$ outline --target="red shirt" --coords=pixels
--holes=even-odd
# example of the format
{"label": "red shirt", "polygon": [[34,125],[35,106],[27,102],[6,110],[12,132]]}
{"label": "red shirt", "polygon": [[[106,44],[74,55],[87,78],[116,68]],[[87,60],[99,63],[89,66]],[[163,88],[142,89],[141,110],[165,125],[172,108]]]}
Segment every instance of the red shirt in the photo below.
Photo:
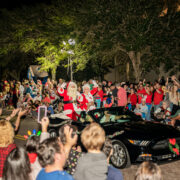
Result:
{"label": "red shirt", "polygon": [[130,98],[130,101],[131,105],[136,105],[137,101],[137,97],[136,94],[129,94],[128,98]]}
{"label": "red shirt", "polygon": [[127,104],[127,94],[124,88],[120,87],[118,90],[117,94],[118,98],[118,106],[126,106]]}
{"label": "red shirt", "polygon": [[155,90],[154,97],[153,102],[154,100],[154,105],[159,105],[160,103],[163,99],[163,92],[161,88],[159,89],[158,90],[162,93],[160,94],[156,91]]}
{"label": "red shirt", "polygon": [[45,97],[42,101],[42,102],[46,102],[51,103],[51,99],[49,97]]}
{"label": "red shirt", "polygon": [[145,93],[147,94],[145,94],[146,96],[146,103],[151,104],[152,102],[152,92],[150,92],[150,94]]}
{"label": "red shirt", "polygon": [[90,91],[90,92],[93,96],[96,92],[97,94],[98,88],[96,88],[98,87],[94,88]]}
{"label": "red shirt", "polygon": [[103,94],[104,96],[103,90],[101,90],[96,93],[96,97],[100,97],[102,103],[103,99]]}
{"label": "red shirt", "polygon": [[[137,94],[145,95],[146,93],[145,89],[143,88],[141,91],[140,88],[137,92]],[[138,95],[138,104],[141,104],[142,96]]]}
{"label": "red shirt", "polygon": [[4,163],[7,157],[12,150],[16,148],[16,145],[15,144],[11,144],[7,147],[0,147],[0,177],[2,177],[4,165]]}
{"label": "red shirt", "polygon": [[35,153],[28,153],[29,161],[30,159],[30,164],[33,164],[36,160],[37,158],[37,154]]}

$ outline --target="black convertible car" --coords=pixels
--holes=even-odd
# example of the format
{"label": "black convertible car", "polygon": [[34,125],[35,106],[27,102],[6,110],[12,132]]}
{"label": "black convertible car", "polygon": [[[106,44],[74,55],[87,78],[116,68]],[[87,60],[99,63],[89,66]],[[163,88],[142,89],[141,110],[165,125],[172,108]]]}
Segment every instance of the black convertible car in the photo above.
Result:
{"label": "black convertible car", "polygon": [[79,134],[86,125],[93,121],[99,123],[104,129],[106,133],[106,136],[112,139],[113,145],[113,154],[111,158],[111,162],[115,167],[120,168],[124,168],[128,166],[133,163],[141,162],[147,160],[157,161],[166,160],[177,159],[179,158],[180,144],[180,131],[168,125],[157,123],[145,121],[141,119],[141,117],[136,115],[132,112],[128,110],[121,107],[113,107],[109,108],[103,108],[90,111],[87,113],[82,111],[77,121],[73,121],[68,119],[54,118],[50,118],[49,133],[50,131],[51,136],[57,136],[59,127],[67,123],[69,123],[78,127]]}

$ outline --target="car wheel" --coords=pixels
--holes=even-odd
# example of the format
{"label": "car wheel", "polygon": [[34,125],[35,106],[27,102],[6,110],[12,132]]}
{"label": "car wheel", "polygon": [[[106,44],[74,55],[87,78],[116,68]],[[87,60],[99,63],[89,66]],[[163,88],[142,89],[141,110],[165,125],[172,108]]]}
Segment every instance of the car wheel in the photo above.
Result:
{"label": "car wheel", "polygon": [[116,140],[112,142],[113,146],[113,153],[110,160],[111,160],[111,164],[117,168],[123,169],[122,168],[128,167],[131,165],[130,161],[129,154],[126,147],[121,141]]}

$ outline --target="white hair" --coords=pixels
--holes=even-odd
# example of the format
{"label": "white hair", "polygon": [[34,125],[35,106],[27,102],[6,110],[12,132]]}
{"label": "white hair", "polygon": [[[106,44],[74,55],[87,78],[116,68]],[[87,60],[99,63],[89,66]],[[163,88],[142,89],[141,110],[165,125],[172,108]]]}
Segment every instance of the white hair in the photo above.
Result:
{"label": "white hair", "polygon": [[90,85],[89,84],[85,84],[83,87],[83,92],[85,88],[89,88],[90,91]]}
{"label": "white hair", "polygon": [[[71,97],[72,97],[73,100],[76,100],[77,94],[77,87],[76,83],[72,82],[71,81],[68,85],[67,90],[67,95]],[[75,86],[75,88],[72,88],[72,86]]]}

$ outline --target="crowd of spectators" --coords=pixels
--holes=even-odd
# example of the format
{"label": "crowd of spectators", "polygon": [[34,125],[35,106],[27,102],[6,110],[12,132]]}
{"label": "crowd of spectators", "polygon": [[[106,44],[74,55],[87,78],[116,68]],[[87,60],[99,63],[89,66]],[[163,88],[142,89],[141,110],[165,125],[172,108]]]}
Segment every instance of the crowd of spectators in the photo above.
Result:
{"label": "crowd of spectators", "polygon": [[[80,147],[77,146],[78,135],[74,133],[76,129],[70,125],[64,125],[59,130],[59,137],[55,138],[52,138],[47,131],[49,120],[46,116],[41,121],[42,132],[40,137],[34,134],[29,137],[26,143],[26,147],[17,147],[14,141],[14,130],[10,122],[6,120],[0,120],[0,136],[5,138],[0,139],[0,179],[5,180],[47,180],[51,179],[56,180],[88,180],[92,179],[103,180],[122,180],[123,178],[122,172],[109,164],[110,157],[113,152],[112,143],[110,139],[106,139],[104,131],[98,123],[91,123],[85,127],[81,134],[81,141],[87,151],[86,153],[82,152]],[[151,162],[144,162],[139,168],[135,176],[135,180],[145,180],[148,178],[154,180],[162,180],[162,176],[160,168],[155,164]]]}
{"label": "crowd of spectators", "polygon": [[[48,115],[57,114],[63,112],[70,118],[75,120],[74,112],[79,111],[87,111],[98,108],[105,107],[105,108],[115,106],[123,106],[127,108],[143,118],[145,120],[151,121],[153,119],[163,119],[165,123],[175,125],[179,115],[180,91],[180,84],[178,79],[175,76],[169,77],[165,81],[164,77],[153,83],[141,79],[137,84],[124,82],[119,83],[115,83],[104,81],[100,82],[96,80],[92,80],[75,83],[71,82],[69,83],[60,78],[58,82],[48,79],[45,85],[40,80],[34,81],[25,80],[21,83],[16,81],[2,81],[0,84],[0,115],[2,112],[2,107],[13,109],[22,109],[27,111],[33,118],[37,118],[38,107],[42,105],[46,106],[48,111]],[[176,117],[170,116],[176,114],[174,113],[178,112]],[[68,92],[68,85],[70,90]]]}
{"label": "crowd of spectators", "polygon": [[[173,76],[165,81],[163,77],[154,83],[148,82],[144,80],[136,84],[124,82],[119,83],[115,83],[104,81],[100,82],[93,80],[85,81],[81,83],[67,83],[61,79],[57,82],[49,79],[44,86],[40,80],[34,81],[24,80],[23,82],[9,81],[2,81],[0,85],[0,115],[3,114],[4,108],[13,110],[9,117],[1,118],[0,123],[0,179],[7,180],[45,180],[49,179],[76,180],[122,180],[123,178],[121,171],[115,168],[108,163],[113,152],[112,144],[111,140],[106,138],[105,132],[100,125],[94,122],[87,125],[81,133],[80,138],[82,144],[86,150],[86,153],[82,152],[81,147],[77,145],[78,136],[77,131],[77,127],[70,125],[64,125],[59,130],[59,137],[53,139],[47,131],[49,123],[48,117],[44,117],[41,121],[42,132],[39,138],[35,133],[27,138],[26,148],[17,147],[14,141],[15,132],[17,132],[20,125],[20,121],[23,116],[30,116],[30,118],[37,118],[38,107],[42,105],[46,105],[48,112],[48,116],[66,111],[69,111],[64,115],[75,120],[73,114],[76,110],[89,111],[96,108],[106,108],[114,106],[122,106],[141,116],[145,120],[151,121],[153,118],[164,119],[164,122],[175,126],[176,120],[180,120],[180,113],[179,109],[180,97],[180,84],[177,77]],[[135,180],[162,180],[162,176],[160,168],[155,164],[151,162],[143,162],[140,166],[135,176]],[[17,115],[14,125],[9,121]]]}

